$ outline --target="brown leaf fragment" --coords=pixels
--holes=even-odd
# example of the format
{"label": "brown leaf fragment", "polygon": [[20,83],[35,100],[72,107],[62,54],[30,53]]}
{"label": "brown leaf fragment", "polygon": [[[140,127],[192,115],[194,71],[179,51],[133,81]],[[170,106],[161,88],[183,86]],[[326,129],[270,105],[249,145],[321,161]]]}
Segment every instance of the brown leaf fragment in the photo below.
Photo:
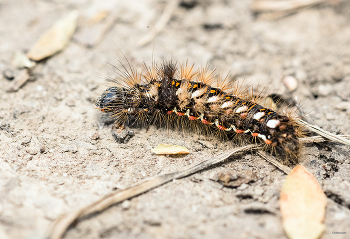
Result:
{"label": "brown leaf fragment", "polygon": [[41,60],[50,56],[60,51],[65,48],[65,47],[69,42],[76,28],[78,15],[78,11],[72,11],[69,15],[59,20],[49,29],[43,34],[30,50],[27,55],[30,59],[37,61]]}
{"label": "brown leaf fragment", "polygon": [[284,229],[289,238],[294,239],[315,239],[319,238],[325,229],[325,227],[323,223],[325,214],[325,209],[327,200],[326,196],[314,176],[302,166],[298,165],[290,172],[285,181],[280,196],[280,206],[283,222]]}
{"label": "brown leaf fragment", "polygon": [[154,153],[159,155],[164,154],[188,154],[189,152],[189,150],[187,148],[180,146],[164,144],[159,144],[157,147],[151,150]]}
{"label": "brown leaf fragment", "polygon": [[5,91],[10,92],[15,92],[19,90],[21,86],[25,84],[29,78],[28,69],[24,69],[20,71],[20,72],[16,77],[11,83],[7,90]]}

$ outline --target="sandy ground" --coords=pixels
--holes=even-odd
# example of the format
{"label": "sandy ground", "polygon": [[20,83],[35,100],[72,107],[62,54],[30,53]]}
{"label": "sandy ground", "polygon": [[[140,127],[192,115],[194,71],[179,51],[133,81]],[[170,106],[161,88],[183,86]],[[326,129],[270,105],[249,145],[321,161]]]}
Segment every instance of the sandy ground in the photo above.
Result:
{"label": "sandy ground", "polygon": [[[233,147],[232,142],[223,142],[194,134],[171,132],[161,129],[135,129],[135,136],[126,144],[117,143],[111,133],[111,126],[100,123],[101,112],[95,110],[94,101],[106,87],[101,76],[114,74],[105,62],[116,64],[121,57],[119,47],[136,69],[145,61],[150,65],[153,55],[155,60],[170,59],[193,62],[198,66],[207,63],[221,72],[234,74],[254,85],[265,87],[270,92],[296,97],[302,104],[302,110],[307,113],[308,121],[334,133],[347,135],[350,130],[350,1],[344,1],[337,4],[317,6],[274,21],[263,20],[251,14],[249,1],[196,1],[181,3],[162,32],[158,33],[153,51],[152,43],[138,48],[137,41],[154,30],[146,26],[156,24],[167,3],[163,1],[102,1],[88,1],[0,0],[0,72],[11,69],[15,75],[19,73],[10,63],[16,50],[26,52],[55,21],[75,9],[84,14],[91,14],[101,10],[109,10],[115,20],[99,44],[88,48],[80,41],[84,28],[79,25],[73,40],[64,51],[38,64],[32,74],[33,80],[26,83],[17,93],[5,92],[11,82],[0,74],[0,238],[39,238],[53,220],[62,214],[89,204],[103,196],[149,177],[175,170]],[[81,221],[66,233],[65,238],[253,238],[259,239],[287,238],[282,228],[278,199],[285,174],[254,154],[244,154],[236,157],[226,163],[183,179],[174,181]],[[329,143],[304,145],[300,161],[319,181],[328,197],[325,223],[327,228],[322,238],[350,238],[350,168],[349,147]],[[257,175],[255,181],[233,188],[224,187],[215,180],[220,172],[240,173],[253,172]],[[188,147],[192,153],[183,157],[155,156],[150,150],[160,143],[170,143]],[[299,84],[296,91],[289,93],[281,78],[288,75],[297,77]],[[331,232],[347,232],[335,235]]]}

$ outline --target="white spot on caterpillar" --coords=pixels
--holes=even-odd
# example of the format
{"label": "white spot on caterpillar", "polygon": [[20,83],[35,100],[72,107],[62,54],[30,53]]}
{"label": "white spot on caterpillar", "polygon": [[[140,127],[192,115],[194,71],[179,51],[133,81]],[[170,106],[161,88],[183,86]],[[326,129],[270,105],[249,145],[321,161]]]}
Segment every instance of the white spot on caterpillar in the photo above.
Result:
{"label": "white spot on caterpillar", "polygon": [[265,115],[265,113],[263,112],[259,112],[255,114],[254,113],[253,119],[257,120],[261,120],[259,119]]}
{"label": "white spot on caterpillar", "polygon": [[202,88],[198,90],[196,90],[196,91],[192,93],[191,98],[195,98],[199,97],[205,93],[207,89],[206,88]]}
{"label": "white spot on caterpillar", "polygon": [[218,96],[214,96],[210,97],[207,101],[207,103],[216,102],[220,99]]}
{"label": "white spot on caterpillar", "polygon": [[185,114],[185,115],[189,117],[190,115],[190,110],[188,108]]}
{"label": "white spot on caterpillar", "polygon": [[202,113],[199,118],[201,120],[203,120],[204,116],[204,114]]}
{"label": "white spot on caterpillar", "polygon": [[228,108],[233,106],[235,104],[231,101],[227,101],[229,102],[225,102],[225,103],[221,105],[221,108]]}
{"label": "white spot on caterpillar", "polygon": [[257,134],[259,135],[257,136],[265,141],[266,140],[266,136],[261,134]]}
{"label": "white spot on caterpillar", "polygon": [[237,108],[235,112],[238,113],[240,113],[248,110],[248,107],[247,106],[244,106]]}
{"label": "white spot on caterpillar", "polygon": [[219,124],[219,122],[217,118],[214,123],[217,127]]}
{"label": "white spot on caterpillar", "polygon": [[182,89],[180,88],[176,91],[176,95],[179,95],[182,91]]}
{"label": "white spot on caterpillar", "polygon": [[275,119],[272,119],[268,121],[266,125],[268,126],[266,127],[272,128],[276,128],[280,123],[280,121]]}

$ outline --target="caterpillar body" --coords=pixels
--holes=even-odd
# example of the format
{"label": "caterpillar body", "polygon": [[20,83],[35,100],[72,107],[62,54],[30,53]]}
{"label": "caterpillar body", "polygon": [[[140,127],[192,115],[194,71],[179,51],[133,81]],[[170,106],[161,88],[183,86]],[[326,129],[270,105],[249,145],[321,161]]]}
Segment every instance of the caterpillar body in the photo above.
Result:
{"label": "caterpillar body", "polygon": [[[205,127],[209,130],[217,130],[229,135],[244,135],[247,139],[257,142],[263,142],[266,147],[276,154],[283,155],[291,163],[295,165],[298,161],[298,156],[300,149],[299,138],[302,132],[292,116],[280,114],[259,104],[262,97],[249,93],[235,81],[227,82],[229,77],[223,78],[216,75],[214,71],[210,71],[206,68],[194,69],[194,65],[185,64],[179,67],[171,61],[163,61],[158,67],[154,62],[150,68],[144,65],[142,73],[138,73],[132,68],[123,72],[119,69],[121,77],[111,80],[118,84],[107,89],[96,101],[96,105],[101,111],[111,113],[116,119],[117,126],[123,126],[130,116],[145,125],[156,124],[159,118],[166,120],[172,118],[180,118],[184,124],[195,124],[198,128]],[[217,86],[213,86],[213,82],[217,82]]]}

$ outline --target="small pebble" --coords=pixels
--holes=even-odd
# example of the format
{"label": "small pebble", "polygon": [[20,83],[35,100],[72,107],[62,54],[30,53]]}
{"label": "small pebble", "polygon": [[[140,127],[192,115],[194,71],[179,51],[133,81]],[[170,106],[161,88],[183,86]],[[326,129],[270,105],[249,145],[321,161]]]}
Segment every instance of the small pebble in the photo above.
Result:
{"label": "small pebble", "polygon": [[237,188],[237,190],[243,190],[247,189],[249,185],[244,183],[242,185]]}
{"label": "small pebble", "polygon": [[40,153],[44,153],[46,150],[46,148],[44,144],[43,143],[40,147]]}
{"label": "small pebble", "polygon": [[292,76],[285,76],[283,79],[283,81],[286,86],[289,90],[289,91],[293,91],[296,90],[297,86],[298,86],[298,82],[296,78]]}
{"label": "small pebble", "polygon": [[333,88],[329,85],[319,85],[318,88],[318,94],[322,96],[327,96],[331,93],[332,89]]}
{"label": "small pebble", "polygon": [[130,208],[131,204],[129,200],[125,200],[125,202],[124,200],[121,206],[122,206],[122,209],[126,210]]}
{"label": "small pebble", "polygon": [[8,69],[3,71],[3,76],[8,80],[13,80],[15,76],[14,75],[13,71]]}
{"label": "small pebble", "polygon": [[350,102],[344,102],[346,101],[337,103],[335,107],[336,107],[336,109],[344,111],[350,111]]}
{"label": "small pebble", "polygon": [[73,100],[68,100],[66,103],[66,105],[70,107],[74,107],[75,105],[75,101]]}
{"label": "small pebble", "polygon": [[33,147],[34,148],[30,148],[25,151],[31,155],[36,155],[38,153],[38,149]]}
{"label": "small pebble", "polygon": [[99,138],[99,134],[98,133],[94,133],[90,138],[93,140],[98,140]]}

